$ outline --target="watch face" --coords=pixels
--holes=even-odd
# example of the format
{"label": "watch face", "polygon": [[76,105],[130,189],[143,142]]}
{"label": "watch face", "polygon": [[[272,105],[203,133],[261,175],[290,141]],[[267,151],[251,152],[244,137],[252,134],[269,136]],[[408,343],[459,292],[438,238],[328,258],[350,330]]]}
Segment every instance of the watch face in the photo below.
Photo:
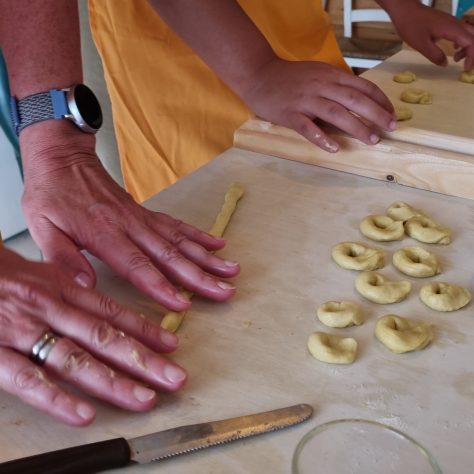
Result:
{"label": "watch face", "polygon": [[97,130],[101,127],[103,119],[99,102],[92,91],[86,86],[82,84],[79,84],[74,87],[74,100],[81,117],[86,124],[91,128]]}

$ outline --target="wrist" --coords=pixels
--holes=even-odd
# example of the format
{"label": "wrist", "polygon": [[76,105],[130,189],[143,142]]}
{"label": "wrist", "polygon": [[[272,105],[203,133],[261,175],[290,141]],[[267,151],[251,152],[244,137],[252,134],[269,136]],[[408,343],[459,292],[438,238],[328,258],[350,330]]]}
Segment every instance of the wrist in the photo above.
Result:
{"label": "wrist", "polygon": [[95,153],[95,135],[84,133],[73,124],[66,120],[48,120],[46,121],[37,123],[30,126],[21,131],[19,138],[21,156],[25,174],[25,179],[33,169],[35,174],[67,166],[71,166],[79,161],[97,161],[97,157]]}
{"label": "wrist", "polygon": [[387,12],[392,20],[396,17],[401,15],[403,19],[406,6],[410,8],[422,5],[419,0],[376,0],[379,5]]}

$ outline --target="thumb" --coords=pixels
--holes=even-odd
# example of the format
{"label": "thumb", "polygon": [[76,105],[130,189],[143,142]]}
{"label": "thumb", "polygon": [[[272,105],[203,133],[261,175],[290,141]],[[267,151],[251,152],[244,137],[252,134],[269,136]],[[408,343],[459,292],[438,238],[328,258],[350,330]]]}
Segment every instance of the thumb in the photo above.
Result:
{"label": "thumb", "polygon": [[76,283],[85,288],[91,288],[95,287],[96,281],[96,275],[94,269],[76,244],[63,232],[49,221],[48,224],[44,225],[41,229],[37,228],[31,231],[33,238],[42,251],[46,259],[59,265],[67,272]]}

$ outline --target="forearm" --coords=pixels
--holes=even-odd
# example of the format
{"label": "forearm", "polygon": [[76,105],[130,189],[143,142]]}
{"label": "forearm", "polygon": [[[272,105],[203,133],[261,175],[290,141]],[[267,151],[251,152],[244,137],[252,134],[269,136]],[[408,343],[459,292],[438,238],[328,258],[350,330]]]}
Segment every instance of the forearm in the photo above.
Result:
{"label": "forearm", "polygon": [[[0,42],[6,61],[10,81],[11,93],[20,99],[26,96],[56,88],[60,89],[82,82],[82,71],[79,23],[77,2],[70,0],[0,0]],[[45,121],[26,128],[20,133],[20,144],[26,175],[31,161],[41,153],[43,162],[59,160],[54,155],[43,152],[57,145],[64,147],[75,142],[93,149],[95,144],[93,137],[87,136],[67,121]]]}
{"label": "forearm", "polygon": [[414,3],[415,6],[420,4],[420,0],[375,0],[377,4],[386,11],[393,20],[393,15],[397,13],[397,11],[404,10],[405,7],[411,7]]}
{"label": "forearm", "polygon": [[275,58],[275,54],[264,37],[235,0],[150,0],[150,2],[162,18],[226,83],[238,93],[242,94],[251,78],[260,68]]}
{"label": "forearm", "polygon": [[0,42],[6,59],[9,75],[12,94],[20,98],[38,92],[54,88],[63,88],[82,81],[82,73],[79,24],[77,5],[76,1],[66,0],[0,0]]}

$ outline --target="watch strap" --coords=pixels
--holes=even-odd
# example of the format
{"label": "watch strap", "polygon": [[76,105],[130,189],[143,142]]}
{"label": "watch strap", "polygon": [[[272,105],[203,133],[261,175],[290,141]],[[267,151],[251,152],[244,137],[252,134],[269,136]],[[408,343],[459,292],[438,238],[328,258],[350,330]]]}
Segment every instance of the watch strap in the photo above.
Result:
{"label": "watch strap", "polygon": [[65,91],[53,89],[49,91],[31,95],[19,100],[14,97],[11,98],[11,103],[12,121],[17,135],[26,127],[35,123],[47,120],[56,119],[61,119],[69,113]]}

